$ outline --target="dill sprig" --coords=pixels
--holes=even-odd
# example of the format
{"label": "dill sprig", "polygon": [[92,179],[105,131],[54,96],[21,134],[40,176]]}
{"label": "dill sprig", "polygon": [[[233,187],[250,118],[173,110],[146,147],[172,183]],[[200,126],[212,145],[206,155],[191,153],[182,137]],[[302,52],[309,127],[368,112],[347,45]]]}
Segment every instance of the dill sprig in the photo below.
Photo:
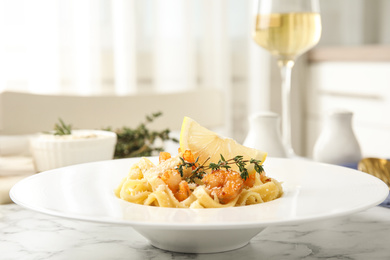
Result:
{"label": "dill sprig", "polygon": [[180,157],[181,162],[175,169],[181,174],[182,178],[184,174],[184,170],[189,168],[193,169],[190,176],[187,178],[187,182],[195,182],[195,178],[202,179],[206,172],[206,171],[211,169],[212,171],[222,169],[228,170],[232,168],[230,165],[234,164],[238,167],[241,178],[245,180],[249,177],[249,174],[247,166],[248,164],[252,164],[254,166],[254,170],[260,174],[260,173],[264,172],[263,166],[261,165],[261,161],[252,158],[249,160],[244,160],[243,156],[239,155],[227,160],[220,153],[220,160],[216,163],[211,162],[207,166],[206,164],[209,158],[201,164],[198,163],[199,157],[193,162],[187,162],[184,158]]}

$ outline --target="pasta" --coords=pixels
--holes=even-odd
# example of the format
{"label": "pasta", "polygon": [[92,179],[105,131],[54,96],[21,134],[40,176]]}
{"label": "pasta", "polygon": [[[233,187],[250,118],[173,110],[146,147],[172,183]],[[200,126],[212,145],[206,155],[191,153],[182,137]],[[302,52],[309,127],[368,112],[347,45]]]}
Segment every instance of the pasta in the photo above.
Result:
{"label": "pasta", "polygon": [[[115,191],[117,197],[129,202],[145,205],[163,207],[186,208],[219,208],[257,204],[270,201],[278,198],[284,193],[281,185],[277,180],[266,177],[264,172],[257,172],[251,169],[247,179],[243,179],[238,172],[228,169],[229,167],[214,169],[202,172],[203,176],[193,176],[194,172],[200,168],[190,151],[186,151],[183,155],[170,158],[170,154],[164,153],[160,154],[160,162],[156,165],[151,162],[148,158],[142,158],[136,163],[131,166],[128,175],[124,178]],[[183,162],[187,163],[183,167]]]}

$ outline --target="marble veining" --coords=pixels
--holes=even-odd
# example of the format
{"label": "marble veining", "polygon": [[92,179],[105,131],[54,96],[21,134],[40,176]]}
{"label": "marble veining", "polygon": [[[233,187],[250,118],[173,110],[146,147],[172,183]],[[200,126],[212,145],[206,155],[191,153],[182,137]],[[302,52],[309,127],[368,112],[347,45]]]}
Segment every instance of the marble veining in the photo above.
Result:
{"label": "marble veining", "polygon": [[390,259],[390,209],[381,207],[375,207],[365,211],[340,218],[318,221],[302,224],[269,227],[252,239],[247,246],[233,251],[214,254],[186,254],[163,251],[150,245],[148,241],[129,226],[87,222],[62,218],[46,215],[26,209],[14,204],[0,206],[0,259],[14,260],[27,259],[136,259],[211,259],[215,260],[230,259],[265,259],[269,260],[292,259],[338,259],[345,260]]}

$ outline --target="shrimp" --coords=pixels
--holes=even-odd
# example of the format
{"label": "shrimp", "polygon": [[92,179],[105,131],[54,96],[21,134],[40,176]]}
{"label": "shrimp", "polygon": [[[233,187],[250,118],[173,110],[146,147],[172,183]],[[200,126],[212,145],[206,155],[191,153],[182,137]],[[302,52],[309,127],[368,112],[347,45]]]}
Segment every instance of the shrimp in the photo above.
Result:
{"label": "shrimp", "polygon": [[182,201],[188,198],[191,194],[192,193],[189,187],[187,182],[183,180],[178,172],[173,170],[167,170],[161,175],[161,179],[166,183],[168,187],[173,193],[176,199],[181,202]]}
{"label": "shrimp", "polygon": [[213,197],[216,196],[222,204],[226,204],[235,199],[241,192],[243,188],[244,182],[239,173],[235,171],[229,170],[220,169],[218,170],[214,170],[210,173],[205,176],[202,180],[205,185],[211,190],[211,194]]}
{"label": "shrimp", "polygon": [[165,183],[171,191],[175,192],[178,190],[179,184],[182,180],[180,174],[175,171],[171,170],[166,170],[161,176],[161,178]]}
{"label": "shrimp", "polygon": [[192,171],[196,169],[199,165],[200,164],[194,162],[196,161],[194,156],[190,150],[186,150],[182,153],[180,153],[182,158],[187,162],[192,164],[192,167],[184,167],[183,172],[183,178],[187,178],[191,176],[193,173]]}
{"label": "shrimp", "polygon": [[[258,173],[253,173],[249,175],[249,177],[245,180],[244,181],[244,186],[248,188],[250,188],[254,186],[256,179],[256,174]],[[271,178],[267,177],[263,171],[260,175],[260,179],[262,183],[270,182],[271,180]]]}
{"label": "shrimp", "polygon": [[189,150],[185,150],[185,151],[182,155],[184,160],[188,162],[193,163],[195,162],[195,158],[191,151]]}
{"label": "shrimp", "polygon": [[174,195],[177,200],[181,202],[182,201],[188,198],[191,194],[192,193],[189,187],[187,182],[183,180],[179,183],[178,191],[174,194]]}
{"label": "shrimp", "polygon": [[255,172],[251,174],[250,173],[246,180],[244,180],[244,186],[250,188],[254,186],[256,179],[256,172]]}

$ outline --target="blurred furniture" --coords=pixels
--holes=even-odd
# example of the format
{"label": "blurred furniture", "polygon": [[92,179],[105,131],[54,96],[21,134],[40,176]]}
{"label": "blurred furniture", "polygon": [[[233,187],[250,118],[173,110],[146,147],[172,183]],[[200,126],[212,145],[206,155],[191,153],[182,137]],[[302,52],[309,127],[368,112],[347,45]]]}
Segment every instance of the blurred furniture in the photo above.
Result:
{"label": "blurred furniture", "polygon": [[388,114],[390,110],[390,46],[372,46],[340,47],[324,47],[313,50],[309,54],[308,78],[306,95],[307,103],[305,116],[306,128],[306,152],[308,156],[312,155],[314,142],[318,137],[326,112],[339,107],[354,112],[353,125],[355,133],[362,149],[363,157],[369,157],[390,158],[390,133],[390,118]]}
{"label": "blurred furniture", "polygon": [[134,127],[145,120],[146,115],[157,112],[163,112],[162,116],[150,125],[151,128],[162,129],[180,130],[182,120],[185,115],[191,117],[206,127],[212,128],[219,127],[225,124],[224,109],[224,92],[214,89],[203,89],[199,90],[187,91],[173,93],[138,94],[121,96],[77,96],[55,95],[43,95],[13,92],[6,92],[0,93],[0,135],[31,134],[39,132],[52,130],[55,123],[61,118],[75,128],[80,129],[101,129],[109,126],[114,129],[125,126]]}
{"label": "blurred furniture", "polygon": [[[170,129],[172,135],[178,138],[182,122],[184,116],[189,116],[204,126],[221,134],[226,134],[225,94],[219,90],[210,88],[206,89],[169,93],[138,94],[119,96],[83,96],[47,95],[13,92],[8,91],[0,93],[0,204],[11,202],[8,195],[10,187],[19,180],[34,173],[34,169],[32,159],[29,153],[29,141],[30,136],[39,132],[52,130],[59,118],[72,125],[73,129],[100,129],[110,127],[114,130],[125,126],[132,128],[145,121],[146,115],[162,111],[162,116],[147,125],[149,129],[158,130]],[[165,146],[171,152],[177,152],[177,144]]]}

